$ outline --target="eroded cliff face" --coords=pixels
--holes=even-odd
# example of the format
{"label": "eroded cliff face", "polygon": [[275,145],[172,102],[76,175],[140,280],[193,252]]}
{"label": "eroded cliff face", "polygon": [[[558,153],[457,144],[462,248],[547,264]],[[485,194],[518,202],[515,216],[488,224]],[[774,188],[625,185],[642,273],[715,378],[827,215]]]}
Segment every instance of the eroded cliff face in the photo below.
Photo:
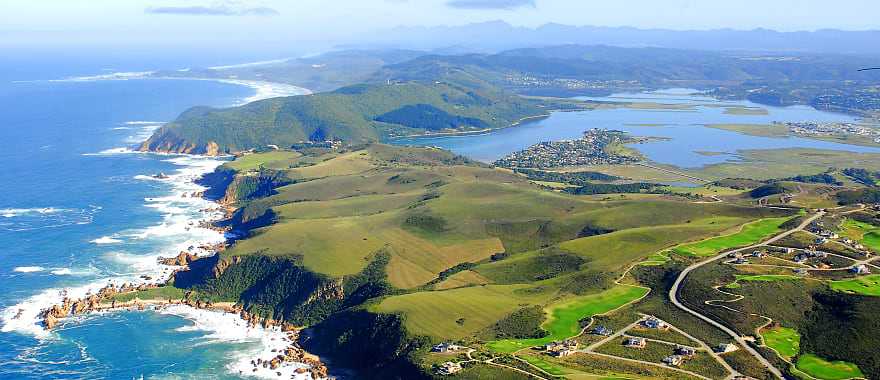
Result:
{"label": "eroded cliff face", "polygon": [[224,150],[214,141],[210,141],[202,144],[188,141],[180,137],[164,127],[156,131],[149,139],[145,141],[139,146],[138,150],[144,152],[170,153],[187,154],[197,154],[211,156],[217,156],[229,153]]}

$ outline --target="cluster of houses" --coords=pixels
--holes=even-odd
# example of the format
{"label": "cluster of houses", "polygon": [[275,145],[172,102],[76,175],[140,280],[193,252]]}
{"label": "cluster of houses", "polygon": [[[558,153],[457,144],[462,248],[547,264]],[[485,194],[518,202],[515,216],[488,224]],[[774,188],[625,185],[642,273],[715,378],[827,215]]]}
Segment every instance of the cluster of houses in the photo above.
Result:
{"label": "cluster of houses", "polygon": [[734,264],[740,265],[749,263],[748,258],[763,258],[767,257],[767,252],[760,250],[756,250],[751,253],[747,254],[743,254],[740,252],[729,253],[728,257],[734,259],[732,262]]}
{"label": "cluster of houses", "polygon": [[812,247],[807,247],[809,248],[802,251],[802,252],[794,256],[793,261],[797,263],[802,264],[806,262],[810,259],[820,259],[827,258],[828,254],[825,252],[819,251]]}
{"label": "cluster of houses", "polygon": [[439,353],[443,353],[456,352],[461,350],[465,347],[449,342],[443,342],[432,347],[431,352]]}
{"label": "cluster of houses", "polygon": [[552,342],[545,345],[545,352],[552,356],[560,357],[564,357],[572,355],[577,352],[579,344],[576,340],[569,340]]}
{"label": "cluster of houses", "polygon": [[[649,316],[640,321],[641,326],[649,329],[666,330],[670,328],[669,324],[653,316]],[[645,347],[648,341],[645,338],[628,336],[624,341],[623,344],[625,347],[632,348],[641,349]]]}
{"label": "cluster of houses", "polygon": [[[442,376],[446,376],[455,374],[461,371],[463,368],[459,362],[448,361],[438,365],[435,369],[435,373]],[[443,342],[436,345],[432,346],[431,352],[438,353],[454,353],[462,350],[466,347],[449,342]]]}

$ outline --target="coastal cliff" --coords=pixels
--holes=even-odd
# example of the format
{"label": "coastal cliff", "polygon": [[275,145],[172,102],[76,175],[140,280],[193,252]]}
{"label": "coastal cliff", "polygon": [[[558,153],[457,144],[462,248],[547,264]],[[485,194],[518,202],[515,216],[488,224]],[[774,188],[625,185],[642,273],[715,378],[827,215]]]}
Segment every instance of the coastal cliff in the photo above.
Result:
{"label": "coastal cliff", "polygon": [[[430,344],[426,339],[407,335],[400,316],[370,313],[363,308],[366,301],[393,292],[393,287],[388,284],[386,269],[391,256],[386,252],[377,252],[363,270],[353,275],[334,277],[309,271],[296,255],[281,257],[262,255],[237,256],[224,251],[209,257],[184,256],[168,259],[169,263],[185,265],[185,269],[174,273],[173,286],[194,295],[205,302],[236,304],[247,316],[276,324],[310,327],[298,339],[307,351],[318,354],[332,362],[334,367],[356,372],[359,378],[408,379],[429,378],[412,358]],[[264,202],[253,202],[278,193],[275,189],[291,182],[278,171],[264,170],[241,172],[222,166],[199,181],[208,188],[202,196],[217,200],[227,208],[227,218],[217,223],[218,228],[233,231],[243,238],[274,222],[275,212]],[[376,349],[363,350],[368,345]]]}

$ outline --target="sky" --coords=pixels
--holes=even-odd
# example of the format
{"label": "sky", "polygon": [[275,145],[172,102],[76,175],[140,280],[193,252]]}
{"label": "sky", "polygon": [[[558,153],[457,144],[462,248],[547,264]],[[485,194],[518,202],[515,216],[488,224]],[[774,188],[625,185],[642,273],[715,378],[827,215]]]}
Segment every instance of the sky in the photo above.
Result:
{"label": "sky", "polygon": [[93,45],[142,46],[257,46],[264,49],[276,46],[291,49],[291,44],[299,44],[304,52],[328,42],[341,43],[369,32],[400,26],[456,25],[495,20],[502,20],[516,26],[536,27],[550,22],[571,25],[622,26],[675,29],[764,28],[786,31],[831,28],[849,30],[880,29],[880,1],[872,0],[601,0],[213,0],[1,0],[0,5],[0,46],[88,46]]}

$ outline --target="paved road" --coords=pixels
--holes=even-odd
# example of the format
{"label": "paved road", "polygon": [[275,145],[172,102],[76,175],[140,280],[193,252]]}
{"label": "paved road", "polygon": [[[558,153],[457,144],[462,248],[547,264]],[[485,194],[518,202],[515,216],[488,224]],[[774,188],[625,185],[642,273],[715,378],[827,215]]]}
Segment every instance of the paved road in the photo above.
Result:
{"label": "paved road", "polygon": [[733,250],[723,252],[711,258],[694,264],[684,269],[673,284],[669,292],[669,296],[673,304],[677,307],[701,319],[723,331],[730,336],[741,346],[753,355],[764,367],[778,378],[783,379],[781,371],[775,367],[746,342],[739,334],[720,323],[686,306],[679,300],[678,295],[682,284],[689,273],[698,268],[704,265],[721,259],[732,253],[750,250],[773,243],[797,231],[803,230],[806,227],[813,221],[824,215],[824,212],[820,212],[806,219],[797,227],[779,234],[768,240],[757,244]]}

